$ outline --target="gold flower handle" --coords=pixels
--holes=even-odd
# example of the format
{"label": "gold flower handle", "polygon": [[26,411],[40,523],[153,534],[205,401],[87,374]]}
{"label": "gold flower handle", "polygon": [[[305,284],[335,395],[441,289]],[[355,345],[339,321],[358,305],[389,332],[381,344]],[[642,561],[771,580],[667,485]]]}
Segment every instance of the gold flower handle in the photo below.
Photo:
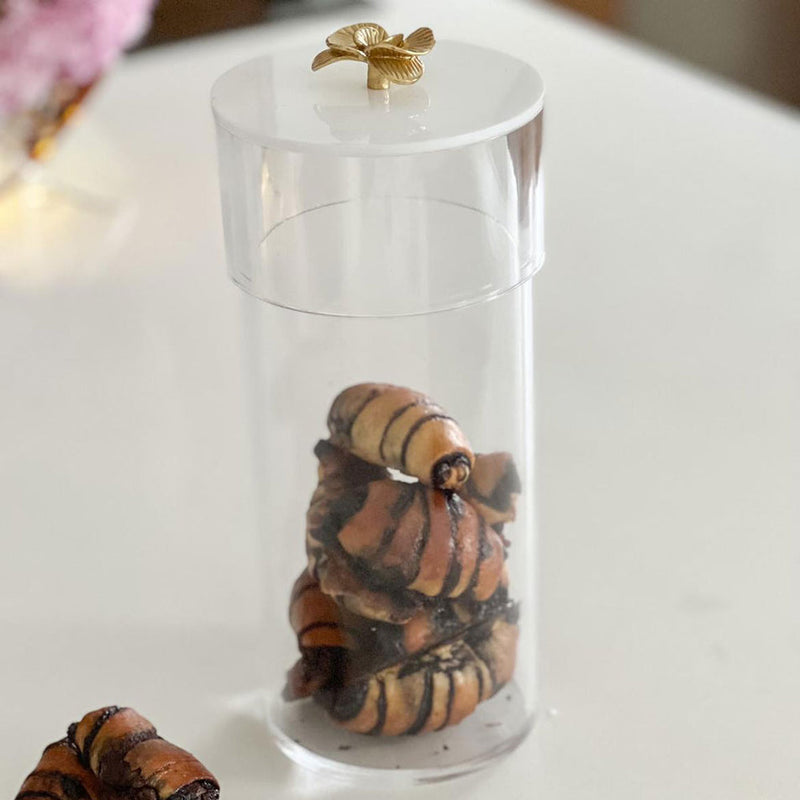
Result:
{"label": "gold flower handle", "polygon": [[436,43],[432,30],[426,27],[417,29],[406,38],[401,34],[389,35],[383,27],[374,23],[359,23],[339,29],[326,38],[327,48],[314,58],[311,68],[315,71],[338,61],[349,60],[367,63],[367,85],[369,89],[387,90],[391,83],[406,85],[416,83],[424,74],[424,65],[420,57],[430,52]]}

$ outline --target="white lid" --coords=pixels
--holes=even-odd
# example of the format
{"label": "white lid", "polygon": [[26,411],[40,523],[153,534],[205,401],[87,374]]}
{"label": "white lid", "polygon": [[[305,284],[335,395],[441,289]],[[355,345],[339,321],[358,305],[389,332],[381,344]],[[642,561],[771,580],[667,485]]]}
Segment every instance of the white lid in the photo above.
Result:
{"label": "white lid", "polygon": [[310,64],[321,47],[313,45],[269,55],[235,67],[217,81],[211,93],[217,128],[220,180],[228,265],[234,281],[252,295],[286,308],[340,316],[401,316],[459,308],[495,297],[521,285],[543,262],[541,151],[543,86],[538,73],[529,65],[506,54],[466,43],[444,41],[424,57],[425,73],[417,84],[368,90],[366,64],[340,61],[313,73]]}
{"label": "white lid", "polygon": [[528,64],[505,53],[462,42],[441,41],[424,57],[425,73],[418,83],[408,86],[392,85],[388,91],[366,89],[366,64],[342,61],[312,73],[310,65],[320,46],[306,46],[261,57],[236,66],[219,78],[212,89],[212,105],[217,123],[238,138],[269,148],[302,152],[316,152],[346,156],[374,156],[415,154],[462,147],[502,136],[523,126],[541,111],[543,99],[543,83],[537,71]]}

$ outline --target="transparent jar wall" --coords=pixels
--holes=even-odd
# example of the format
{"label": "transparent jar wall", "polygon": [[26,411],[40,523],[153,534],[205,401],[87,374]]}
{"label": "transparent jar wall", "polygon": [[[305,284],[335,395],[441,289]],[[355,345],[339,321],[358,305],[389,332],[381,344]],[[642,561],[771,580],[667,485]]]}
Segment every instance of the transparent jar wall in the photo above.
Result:
{"label": "transparent jar wall", "polygon": [[[543,259],[542,224],[542,189],[539,169],[542,113],[510,134],[465,147],[401,156],[360,157],[271,149],[237,137],[218,121],[220,176],[228,262],[234,281],[249,293],[285,307],[317,313],[358,316],[407,315],[458,307],[492,297],[514,287],[538,269]],[[331,119],[336,124],[336,109],[322,109]]]}
{"label": "transparent jar wall", "polygon": [[[536,709],[536,541],[534,519],[533,361],[532,281],[526,281],[495,299],[456,309],[408,317],[376,318],[337,317],[300,313],[245,297],[244,303],[253,403],[252,409],[264,548],[264,581],[267,591],[265,630],[267,658],[263,665],[269,721],[281,747],[301,763],[363,780],[369,769],[390,770],[379,780],[426,781],[471,771],[514,747],[530,729]],[[514,456],[523,484],[516,520],[506,526],[511,597],[519,604],[519,640],[514,681],[457,726],[433,733],[387,738],[349,733],[334,726],[312,700],[287,702],[280,698],[287,670],[298,658],[298,647],[286,615],[293,582],[307,563],[304,542],[306,508],[317,481],[317,463],[312,451],[317,440],[327,436],[326,419],[330,403],[341,389],[362,381],[381,381],[407,386],[430,395],[458,420],[476,452],[508,451]]]}
{"label": "transparent jar wall", "polygon": [[[218,135],[220,181],[228,265],[233,279],[249,296],[244,298],[264,547],[264,581],[267,588],[263,670],[269,723],[283,751],[300,763],[362,782],[371,776],[381,782],[431,781],[476,769],[515,746],[530,729],[536,707],[536,567],[533,484],[533,346],[531,277],[543,261],[541,176],[542,82],[533,68],[507,55],[463,43],[442,41],[427,58],[424,82],[371,93],[345,64],[312,75],[307,68],[314,53],[303,48],[241,64],[218,79],[211,94]],[[287,671],[298,659],[298,644],[287,618],[291,589],[307,563],[305,547],[306,510],[318,481],[314,444],[328,436],[326,421],[331,402],[341,390],[360,382],[386,382],[426,393],[457,419],[476,452],[511,452],[523,481],[515,522],[506,526],[511,597],[519,606],[519,638],[514,679],[456,726],[425,734],[390,737],[357,735],[336,727],[313,700],[287,701],[281,698]],[[406,705],[419,702],[419,713],[408,724],[412,729],[427,713],[430,681],[417,685]],[[350,561],[358,591],[379,578]],[[381,643],[365,634],[361,647],[382,656]],[[367,538],[392,530],[369,520]],[[380,577],[385,596],[397,574]],[[452,646],[468,660],[467,647]],[[441,540],[453,529],[442,524]],[[441,718],[450,716],[450,699]]]}

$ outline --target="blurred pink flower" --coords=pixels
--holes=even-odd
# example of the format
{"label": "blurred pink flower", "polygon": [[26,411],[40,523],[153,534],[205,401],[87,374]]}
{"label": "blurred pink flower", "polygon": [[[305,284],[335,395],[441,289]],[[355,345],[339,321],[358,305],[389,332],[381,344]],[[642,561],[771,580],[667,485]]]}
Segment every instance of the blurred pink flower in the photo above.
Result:
{"label": "blurred pink flower", "polygon": [[43,101],[56,82],[65,81],[79,85],[89,84],[108,67],[123,48],[137,39],[148,25],[154,0],[0,0],[0,117],[30,108]]}

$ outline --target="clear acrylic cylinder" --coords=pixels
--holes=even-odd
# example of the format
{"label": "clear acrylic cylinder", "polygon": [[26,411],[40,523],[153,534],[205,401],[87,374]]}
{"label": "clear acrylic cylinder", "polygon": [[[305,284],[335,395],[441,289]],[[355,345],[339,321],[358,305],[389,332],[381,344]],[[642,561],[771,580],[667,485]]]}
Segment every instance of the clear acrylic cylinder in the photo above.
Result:
{"label": "clear acrylic cylinder", "polygon": [[531,730],[537,711],[537,599],[532,278],[543,261],[541,148],[543,87],[536,70],[507,54],[446,40],[425,57],[426,73],[418,84],[371,91],[363,64],[342,63],[312,74],[313,45],[248,61],[222,76],[213,87],[212,102],[217,128],[223,217],[229,272],[243,292],[255,458],[263,536],[265,602],[263,675],[266,720],[283,752],[304,766],[346,778],[399,782],[433,781],[478,769],[513,749]]}

